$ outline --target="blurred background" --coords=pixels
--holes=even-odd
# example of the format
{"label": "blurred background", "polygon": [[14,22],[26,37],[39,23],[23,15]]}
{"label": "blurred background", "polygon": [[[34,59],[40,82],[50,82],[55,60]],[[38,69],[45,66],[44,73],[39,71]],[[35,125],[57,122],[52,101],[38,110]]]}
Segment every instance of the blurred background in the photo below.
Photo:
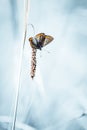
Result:
{"label": "blurred background", "polygon": [[[22,63],[21,82],[19,94],[19,98],[17,114],[17,120],[16,129],[31,130],[85,130],[87,129],[87,93],[87,1],[85,0],[43,0],[45,1],[37,0],[29,0],[29,10],[28,21],[27,34]],[[15,100],[16,97],[19,78],[20,65],[21,57],[21,50],[23,42],[24,20],[25,11],[24,4],[24,0],[1,0],[0,9],[0,130],[5,130],[10,129],[9,122],[11,122],[13,118],[14,114]],[[42,51],[37,50],[37,66],[36,75],[33,81],[30,76],[31,60],[31,48],[29,43],[28,38],[34,35],[34,31],[31,25],[32,23],[35,29],[35,34],[43,32],[54,37],[54,40],[48,45],[42,49]]]}

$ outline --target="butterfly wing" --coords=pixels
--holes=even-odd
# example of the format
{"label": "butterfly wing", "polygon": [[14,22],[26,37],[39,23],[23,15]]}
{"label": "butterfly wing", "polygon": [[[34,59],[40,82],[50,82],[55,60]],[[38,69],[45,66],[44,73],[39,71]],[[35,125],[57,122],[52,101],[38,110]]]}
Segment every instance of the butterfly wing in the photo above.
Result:
{"label": "butterfly wing", "polygon": [[42,46],[45,39],[45,34],[44,33],[40,33],[35,36],[35,37],[37,41],[37,43],[41,45]]}
{"label": "butterfly wing", "polygon": [[40,33],[38,34],[34,37],[30,37],[29,39],[31,47],[36,49],[40,49],[41,51],[41,48],[45,46],[51,42],[54,38],[53,37],[49,35],[45,35],[45,33]]}
{"label": "butterfly wing", "polygon": [[33,37],[30,37],[29,40],[31,47],[37,49],[37,44]]}
{"label": "butterfly wing", "polygon": [[45,46],[51,42],[54,38],[53,37],[49,35],[45,35],[45,39],[42,46],[44,47]]}

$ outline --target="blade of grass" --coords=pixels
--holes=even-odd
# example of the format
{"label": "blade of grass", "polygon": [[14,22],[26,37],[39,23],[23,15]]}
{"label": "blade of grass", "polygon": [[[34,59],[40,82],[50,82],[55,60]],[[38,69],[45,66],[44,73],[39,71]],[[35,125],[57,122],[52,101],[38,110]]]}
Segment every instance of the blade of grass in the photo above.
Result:
{"label": "blade of grass", "polygon": [[20,66],[19,70],[20,68],[19,73],[19,77],[17,90],[15,102],[14,111],[13,115],[12,126],[11,130],[15,130],[16,126],[17,112],[18,108],[19,94],[21,83],[21,79],[22,65],[23,55],[26,38],[27,32],[28,19],[29,5],[30,4],[29,0],[25,0],[25,13],[24,24],[25,22],[24,28],[23,41],[21,54],[20,59]]}

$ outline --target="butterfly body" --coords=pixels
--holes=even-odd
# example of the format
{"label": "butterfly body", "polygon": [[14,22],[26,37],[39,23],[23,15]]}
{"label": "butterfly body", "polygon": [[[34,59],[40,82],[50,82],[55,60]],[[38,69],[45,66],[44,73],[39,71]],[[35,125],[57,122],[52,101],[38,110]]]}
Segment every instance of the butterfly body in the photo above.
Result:
{"label": "butterfly body", "polygon": [[43,46],[44,47],[45,46],[53,40],[53,37],[48,35],[45,35],[45,33],[40,33],[38,34],[34,37],[30,37],[29,39],[31,47],[37,49],[41,50]]}

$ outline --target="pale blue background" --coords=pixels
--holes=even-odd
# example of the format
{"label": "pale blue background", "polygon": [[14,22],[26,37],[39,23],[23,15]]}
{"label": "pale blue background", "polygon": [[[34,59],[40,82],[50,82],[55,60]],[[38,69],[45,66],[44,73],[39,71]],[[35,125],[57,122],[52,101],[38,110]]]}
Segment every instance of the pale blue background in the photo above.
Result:
{"label": "pale blue background", "polygon": [[[38,0],[30,0],[30,6],[29,13],[28,24],[33,24],[35,28],[35,33],[44,32],[54,37],[54,41],[47,46],[43,48],[42,52],[38,51],[37,54],[37,70],[35,78],[33,82],[30,77],[31,48],[28,41],[28,38],[33,35],[33,30],[31,26],[28,26],[28,29],[26,42],[23,59],[21,81],[20,97],[19,101],[18,112],[17,118],[19,122],[23,122],[27,125],[29,125],[38,130],[87,130],[87,117],[86,115],[80,118],[79,118],[82,114],[87,112],[87,0],[42,0],[44,1]],[[24,1],[18,0],[20,1],[14,0],[1,0],[0,9],[0,116],[13,116],[13,112],[16,92],[18,85],[19,66],[20,62],[20,56],[23,37],[24,13]],[[51,53],[47,53],[46,51],[47,50]]]}

